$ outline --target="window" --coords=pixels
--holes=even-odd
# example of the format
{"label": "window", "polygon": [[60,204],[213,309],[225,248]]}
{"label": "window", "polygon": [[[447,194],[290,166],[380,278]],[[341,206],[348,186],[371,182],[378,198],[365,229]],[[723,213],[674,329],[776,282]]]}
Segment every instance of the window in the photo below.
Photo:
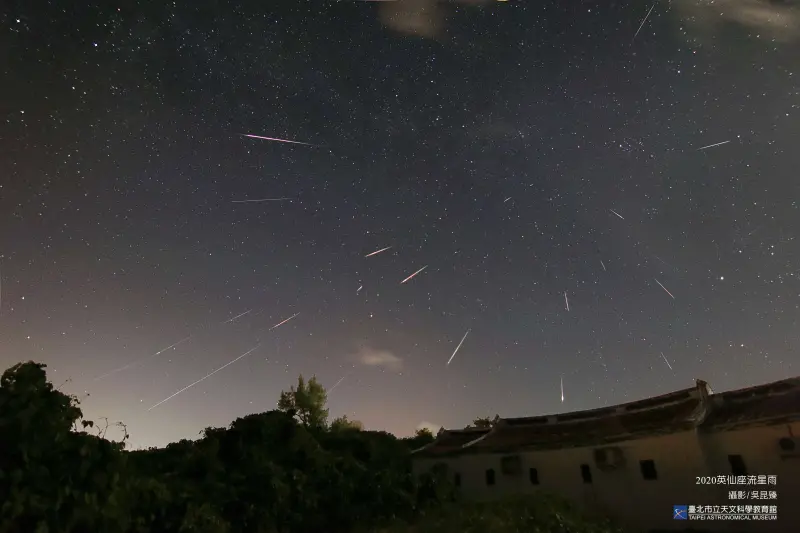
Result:
{"label": "window", "polygon": [[640,460],[640,468],[642,476],[646,480],[656,480],[658,477],[656,468],[655,464],[653,460]]}
{"label": "window", "polygon": [[461,485],[461,477],[460,473],[455,473],[454,478],[454,484],[456,487],[460,487]]}
{"label": "window", "polygon": [[731,468],[732,474],[738,476],[747,476],[747,471],[742,455],[729,455],[728,458]]}
{"label": "window", "polygon": [[592,475],[590,467],[586,464],[582,464],[580,468],[581,468],[581,473],[584,485],[585,484],[591,484],[592,482]]}
{"label": "window", "polygon": [[491,486],[495,485],[495,471],[492,469],[487,469],[485,475],[486,481],[486,485]]}
{"label": "window", "polygon": [[538,472],[536,468],[530,468],[529,471],[529,479],[531,484],[534,485],[539,485],[539,481]]}

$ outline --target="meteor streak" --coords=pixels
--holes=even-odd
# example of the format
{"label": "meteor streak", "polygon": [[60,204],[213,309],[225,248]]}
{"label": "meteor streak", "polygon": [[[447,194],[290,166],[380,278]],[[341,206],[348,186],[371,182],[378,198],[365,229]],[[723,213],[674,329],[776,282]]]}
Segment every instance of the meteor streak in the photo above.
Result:
{"label": "meteor streak", "polygon": [[365,259],[366,258],[379,254],[392,248],[392,246],[388,246],[388,247],[383,248],[365,255]]}
{"label": "meteor streak", "polygon": [[564,389],[563,380],[563,376],[561,376],[561,403],[563,403],[565,398],[564,395]]}
{"label": "meteor streak", "polygon": [[446,366],[449,366],[450,362],[452,361],[456,354],[458,352],[466,338],[470,330],[467,330],[467,331],[459,343],[448,361],[447,360]]}
{"label": "meteor streak", "polygon": [[299,312],[294,315],[282,321],[270,328],[270,331],[275,329],[280,326],[291,320],[300,314]]}
{"label": "meteor streak", "polygon": [[342,377],[338,382],[327,391],[328,393],[329,394],[341,384],[346,378],[350,376],[351,372]]}
{"label": "meteor streak", "polygon": [[642,21],[639,27],[635,33],[632,40],[634,40],[646,22],[654,8],[656,4],[654,3],[653,5],[648,12],[645,17]]}
{"label": "meteor streak", "polygon": [[284,139],[253,135],[251,134],[241,134],[245,137],[256,139],[258,139],[278,142],[311,146],[316,146],[314,144],[296,141]]}
{"label": "meteor streak", "polygon": [[162,349],[155,353],[147,357],[138,360],[113,370],[95,378],[94,377],[94,381],[99,381],[117,373],[136,366],[142,362],[146,359],[153,358],[168,350],[177,346],[190,339],[192,336],[190,335],[171,345],[167,347]]}
{"label": "meteor streak", "polygon": [[260,343],[243,354],[234,359],[200,379],[178,391],[167,398],[149,408],[148,412],[168,401],[183,392],[205,380],[227,367],[248,355],[257,349],[260,345]]}
{"label": "meteor streak", "polygon": [[570,310],[569,305],[567,294],[566,290],[564,293],[564,295],[566,306],[566,310],[568,311]]}
{"label": "meteor streak", "polygon": [[234,317],[223,322],[222,323],[222,324],[226,324],[227,323],[232,322],[245,315],[251,312],[253,310],[251,309],[235,316]]}
{"label": "meteor streak", "polygon": [[426,265],[403,280],[400,284],[403,284],[410,280],[426,269],[428,265]]}
{"label": "meteor streak", "polygon": [[621,219],[624,220],[624,219],[620,214],[615,211],[611,209],[608,210],[611,212]]}
{"label": "meteor streak", "polygon": [[667,359],[664,355],[663,352],[660,352],[662,357],[669,368],[672,372],[673,368],[672,369],[671,365]]}
{"label": "meteor streak", "polygon": [[726,141],[725,141],[709,145],[699,148],[696,150],[701,151],[710,148],[726,144],[732,141],[728,140]]}
{"label": "meteor streak", "polygon": [[607,271],[606,267],[602,260],[599,262],[601,262],[601,266],[602,266],[604,271]]}
{"label": "meteor streak", "polygon": [[233,203],[253,203],[264,202],[275,201],[275,202],[292,200],[292,198],[286,197],[281,197],[279,198],[272,198],[256,199],[234,200],[230,201]]}
{"label": "meteor streak", "polygon": [[663,290],[670,296],[674,299],[675,299],[674,295],[672,295],[668,289],[656,279],[654,279]]}

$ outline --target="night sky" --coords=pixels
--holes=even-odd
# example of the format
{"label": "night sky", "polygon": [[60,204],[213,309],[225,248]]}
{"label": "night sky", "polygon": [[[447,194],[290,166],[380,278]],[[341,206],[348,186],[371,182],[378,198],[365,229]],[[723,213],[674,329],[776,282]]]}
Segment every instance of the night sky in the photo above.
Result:
{"label": "night sky", "polygon": [[[800,375],[800,5],[756,0],[641,2],[426,2],[133,2],[36,2],[8,2],[0,13],[0,276],[0,362],[4,369],[23,359],[46,363],[52,383],[81,398],[86,417],[126,423],[134,447],[165,444],[249,414],[274,409],[281,390],[314,373],[329,390],[331,417],[346,414],[372,428],[409,436],[419,425],[462,427],[478,416],[530,416],[606,406],[685,388],[701,377],[717,392]],[[249,354],[167,401],[158,403],[254,348]],[[252,138],[245,134],[309,143],[295,144]]]}

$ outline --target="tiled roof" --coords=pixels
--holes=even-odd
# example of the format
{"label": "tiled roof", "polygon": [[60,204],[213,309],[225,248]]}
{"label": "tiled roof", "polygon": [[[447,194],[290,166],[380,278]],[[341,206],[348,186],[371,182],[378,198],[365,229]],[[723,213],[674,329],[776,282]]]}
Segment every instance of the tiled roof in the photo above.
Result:
{"label": "tiled roof", "polygon": [[701,427],[705,430],[720,430],[731,429],[747,425],[753,425],[781,423],[787,421],[800,419],[800,378],[790,379],[759,386],[716,394],[710,397],[711,410]]}
{"label": "tiled roof", "polygon": [[446,455],[457,451],[463,448],[467,444],[490,432],[490,428],[469,428],[461,430],[446,430],[441,432],[433,443],[413,452],[416,456],[431,456]]}
{"label": "tiled roof", "polygon": [[708,431],[731,429],[745,425],[773,424],[791,420],[800,420],[800,377],[763,385],[712,395],[706,382],[698,380],[695,387],[622,405],[558,415],[499,419],[492,429],[443,430],[432,443],[414,453],[419,456],[437,456],[464,453],[498,453],[528,449],[550,449],[608,444],[625,440],[675,432],[696,428]]}
{"label": "tiled roof", "polygon": [[702,401],[699,395],[692,395],[693,389],[676,394],[677,399],[665,400],[663,404],[651,407],[638,407],[634,404],[628,404],[590,416],[580,417],[581,413],[575,413],[565,416],[560,416],[550,423],[546,420],[535,423],[523,423],[516,419],[502,420],[493,431],[482,439],[469,446],[469,452],[499,452],[523,449],[546,449],[605,444],[648,435],[674,432],[695,427],[695,423],[692,417],[701,406]]}

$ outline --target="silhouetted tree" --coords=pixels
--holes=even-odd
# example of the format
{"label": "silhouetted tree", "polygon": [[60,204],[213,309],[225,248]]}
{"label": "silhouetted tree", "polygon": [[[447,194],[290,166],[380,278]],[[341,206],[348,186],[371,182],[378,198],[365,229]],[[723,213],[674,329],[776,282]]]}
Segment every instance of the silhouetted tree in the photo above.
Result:
{"label": "silhouetted tree", "polygon": [[285,412],[293,411],[295,415],[306,428],[326,428],[329,411],[326,407],[327,399],[327,394],[323,386],[313,377],[306,382],[301,374],[298,378],[297,387],[291,387],[289,391],[282,391],[278,403],[278,408]]}
{"label": "silhouetted tree", "polygon": [[426,439],[432,442],[435,438],[432,432],[429,428],[418,428],[415,433],[415,437],[421,439]]}
{"label": "silhouetted tree", "polygon": [[[300,376],[297,388],[281,394],[280,409],[238,418],[225,428],[206,428],[198,440],[182,440],[162,448],[125,452],[126,430],[121,443],[105,439],[108,422],[99,427],[83,419],[78,400],[57,390],[47,380],[43,365],[30,362],[11,367],[0,377],[0,533],[83,533],[90,531],[117,533],[300,533],[368,531],[395,533],[442,531],[481,531],[503,533],[522,531],[570,531],[574,533],[609,533],[616,530],[585,522],[574,512],[531,497],[517,504],[502,502],[488,506],[460,506],[452,502],[456,494],[452,474],[443,464],[416,478],[411,472],[411,451],[434,440],[432,432],[420,429],[415,437],[401,440],[386,432],[354,430],[359,424],[344,417],[332,421],[331,431],[319,431],[327,419],[324,389],[313,379],[306,383]],[[87,427],[99,435],[86,434]]]}
{"label": "silhouetted tree", "polygon": [[493,420],[488,417],[478,417],[473,421],[471,425],[466,427],[483,428],[491,428],[493,425]]}
{"label": "silhouetted tree", "polygon": [[363,430],[364,428],[363,423],[359,421],[355,420],[349,420],[347,416],[343,414],[343,416],[335,418],[330,424],[330,428],[332,431],[355,430]]}

